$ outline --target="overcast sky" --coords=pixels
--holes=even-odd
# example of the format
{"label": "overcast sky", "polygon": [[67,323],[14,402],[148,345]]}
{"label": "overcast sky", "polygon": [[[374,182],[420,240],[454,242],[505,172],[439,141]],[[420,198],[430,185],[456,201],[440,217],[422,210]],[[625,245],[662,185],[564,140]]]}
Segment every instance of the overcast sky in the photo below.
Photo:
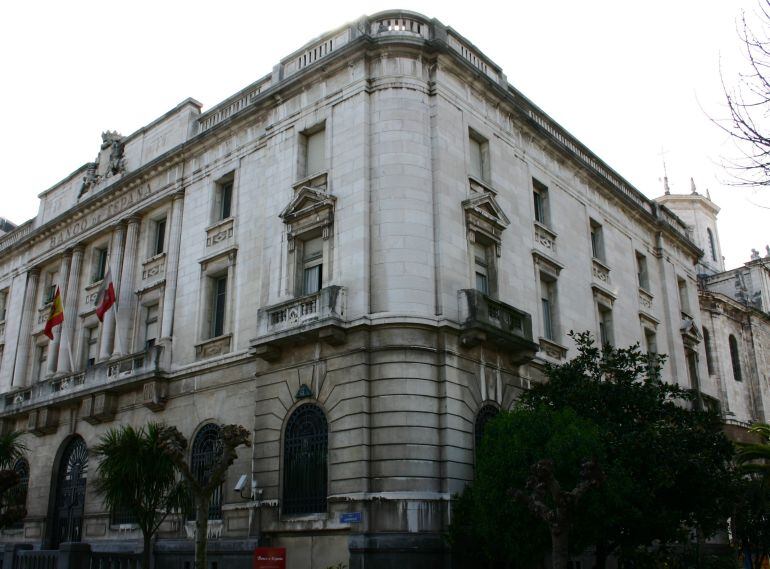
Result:
{"label": "overcast sky", "polygon": [[751,247],[762,250],[770,240],[770,211],[753,204],[770,205],[770,192],[731,188],[722,160],[736,154],[732,142],[708,120],[726,116],[719,71],[732,83],[743,62],[735,26],[742,9],[756,22],[757,0],[650,0],[644,3],[611,1],[451,2],[412,1],[409,5],[367,1],[303,2],[219,2],[11,2],[4,5],[0,37],[2,131],[0,153],[3,176],[1,215],[18,224],[36,215],[39,194],[97,155],[103,130],[116,130],[127,136],[190,96],[204,103],[204,111],[271,70],[276,62],[313,38],[359,16],[395,7],[418,11],[456,29],[502,67],[509,81],[650,198],[661,194],[664,156],[673,193],[688,193],[691,176],[702,193],[707,189],[720,208],[720,238],[728,269],[749,260]]}

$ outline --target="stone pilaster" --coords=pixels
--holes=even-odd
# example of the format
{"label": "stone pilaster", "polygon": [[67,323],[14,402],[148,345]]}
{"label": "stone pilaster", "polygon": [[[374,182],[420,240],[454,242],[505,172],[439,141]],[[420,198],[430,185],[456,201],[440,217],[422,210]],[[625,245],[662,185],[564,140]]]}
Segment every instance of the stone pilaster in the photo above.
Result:
{"label": "stone pilaster", "polygon": [[[47,359],[47,371],[50,376],[57,372],[58,356],[61,339],[61,331],[54,334],[54,338],[49,344]],[[59,272],[59,284],[60,294],[63,298],[66,295],[71,257],[71,251],[67,250],[64,254],[61,261]]]}
{"label": "stone pilaster", "polygon": [[28,271],[27,284],[25,293],[21,324],[19,334],[17,346],[17,351],[12,382],[12,387],[24,387],[27,383],[27,371],[29,355],[31,344],[31,334],[34,317],[37,311],[35,303],[36,301],[40,270],[37,268],[33,268]]}
{"label": "stone pilaster", "polygon": [[83,245],[77,245],[72,252],[66,295],[64,299],[64,321],[61,334],[63,343],[58,354],[58,373],[70,373],[75,362],[71,362],[69,357],[76,358],[74,340],[78,300],[80,292],[80,276],[84,250]]}
{"label": "stone pilaster", "polygon": [[173,330],[174,311],[181,239],[182,220],[184,201],[184,189],[174,194],[172,207],[170,233],[166,267],[165,286],[163,300],[163,311],[161,325],[161,339],[171,338]]}
{"label": "stone pilaster", "polygon": [[[125,353],[126,339],[119,336],[116,341],[115,336],[115,309],[113,308],[105,313],[102,325],[102,331],[100,345],[99,360],[101,361],[109,358],[114,353],[118,355]],[[125,229],[123,224],[119,224],[114,228],[112,236],[109,259],[109,265],[111,272],[116,295],[119,295],[121,276],[121,271],[123,256],[123,250]]]}
{"label": "stone pilaster", "polygon": [[136,296],[133,289],[137,264],[137,252],[139,236],[140,220],[139,216],[132,216],[127,221],[127,229],[120,281],[121,285],[118,293],[118,307],[117,318],[118,334],[122,343],[120,356],[131,352],[133,348],[133,338],[132,331],[136,300]]}

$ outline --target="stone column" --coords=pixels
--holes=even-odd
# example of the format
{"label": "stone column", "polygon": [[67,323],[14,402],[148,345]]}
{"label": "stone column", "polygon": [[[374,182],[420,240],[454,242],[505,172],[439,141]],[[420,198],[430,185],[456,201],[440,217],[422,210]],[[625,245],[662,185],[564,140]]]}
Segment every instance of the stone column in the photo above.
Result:
{"label": "stone column", "polygon": [[163,300],[163,312],[161,324],[161,339],[170,339],[173,334],[174,311],[181,240],[182,220],[184,200],[185,193],[183,189],[174,194],[171,215],[171,220],[169,242],[167,254],[165,277],[165,284]]}
{"label": "stone column", "polygon": [[[47,371],[49,375],[53,375],[57,370],[58,359],[61,337],[61,328],[58,333],[54,333],[54,339],[49,344],[47,359]],[[64,254],[61,261],[59,272],[59,283],[60,295],[66,296],[71,256],[71,251],[67,250]]]}
{"label": "stone column", "polygon": [[69,361],[71,353],[73,360],[77,359],[74,342],[75,328],[77,313],[78,298],[80,294],[80,276],[84,250],[83,245],[77,245],[72,252],[66,295],[63,302],[64,314],[64,322],[62,326],[62,336],[63,344],[58,354],[58,372],[63,373],[69,373],[73,371],[72,366],[76,365],[77,361]]}
{"label": "stone column", "polygon": [[33,268],[28,271],[27,284],[25,294],[20,328],[17,345],[17,350],[12,382],[12,387],[23,387],[27,385],[26,377],[31,341],[31,334],[33,322],[37,313],[36,300],[40,270],[37,268]]}
{"label": "stone column", "polygon": [[[125,351],[126,339],[122,337],[114,338],[115,332],[115,308],[113,307],[105,313],[102,325],[102,331],[100,345],[99,360],[102,361],[109,358],[114,351],[116,355],[121,354]],[[115,289],[116,295],[119,295],[121,276],[121,270],[123,257],[124,235],[125,229],[122,223],[116,226],[113,231],[111,242],[109,258],[109,265],[113,280],[113,285]],[[113,345],[117,341],[118,345],[115,345],[113,351]]]}
{"label": "stone column", "polygon": [[121,285],[118,293],[118,334],[122,345],[115,350],[115,355],[124,355],[131,352],[133,348],[133,338],[132,333],[136,299],[133,289],[137,264],[137,253],[140,224],[140,219],[137,215],[128,218],[125,244],[120,281]]}

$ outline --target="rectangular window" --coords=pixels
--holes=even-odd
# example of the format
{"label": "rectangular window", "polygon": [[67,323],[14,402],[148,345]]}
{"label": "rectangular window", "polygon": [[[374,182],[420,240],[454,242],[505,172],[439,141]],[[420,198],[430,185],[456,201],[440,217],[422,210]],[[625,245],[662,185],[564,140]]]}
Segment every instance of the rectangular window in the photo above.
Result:
{"label": "rectangular window", "polygon": [[647,328],[644,329],[646,351],[650,354],[655,354],[658,352],[656,334],[654,330]]}
{"label": "rectangular window", "polygon": [[215,201],[215,221],[220,221],[231,217],[232,213],[233,180],[227,180],[217,184]]}
{"label": "rectangular window", "polygon": [[612,313],[611,308],[601,304],[598,306],[599,318],[599,338],[602,346],[610,345],[610,346],[614,344],[612,320]]}
{"label": "rectangular window", "polygon": [[540,283],[541,291],[541,306],[543,322],[543,337],[552,341],[556,341],[555,320],[556,282],[550,279],[541,277]]}
{"label": "rectangular window", "polygon": [[322,288],[323,276],[323,241],[321,237],[317,237],[303,242],[302,247],[302,289],[301,293],[304,295],[316,293]]}
{"label": "rectangular window", "polygon": [[590,221],[590,232],[592,252],[593,257],[601,262],[605,262],[605,256],[602,227],[599,223],[592,219]]}
{"label": "rectangular window", "polygon": [[53,272],[49,272],[45,274],[45,284],[43,290],[43,304],[47,304],[52,302],[55,294],[56,288],[57,273]]}
{"label": "rectangular window", "polygon": [[300,140],[300,165],[299,172],[301,178],[305,177],[309,177],[314,174],[324,171],[326,167],[325,146],[325,128],[321,127],[322,128],[303,133]]}
{"label": "rectangular window", "polygon": [[154,222],[153,248],[152,255],[157,255],[164,252],[165,248],[166,220],[165,217]]}
{"label": "rectangular window", "polygon": [[487,296],[490,293],[489,282],[489,276],[488,247],[480,243],[476,242],[474,244],[474,259],[475,281],[475,288]]}
{"label": "rectangular window", "polygon": [[549,225],[548,196],[548,189],[544,184],[533,178],[533,196],[535,220],[544,225]]}
{"label": "rectangular window", "polygon": [[477,133],[471,130],[469,133],[469,149],[470,155],[469,170],[469,174],[479,180],[484,181],[489,181],[489,163],[488,156],[489,152],[488,141]]}
{"label": "rectangular window", "polygon": [[0,321],[5,321],[6,317],[8,299],[9,289],[4,290],[0,291]]}
{"label": "rectangular window", "polygon": [[106,273],[107,259],[108,251],[107,253],[107,248],[95,248],[93,255],[93,268],[92,283],[97,282],[103,279]]}
{"label": "rectangular window", "polygon": [[155,345],[158,335],[159,309],[159,304],[154,304],[146,307],[145,312],[145,347],[148,349]]}
{"label": "rectangular window", "polygon": [[39,382],[46,378],[45,377],[47,373],[47,362],[48,344],[37,347],[37,375]]}
{"label": "rectangular window", "polygon": [[638,286],[643,289],[649,290],[649,282],[647,266],[647,260],[645,255],[639,252],[636,252],[637,275],[638,279]]}
{"label": "rectangular window", "polygon": [[224,334],[227,284],[227,275],[223,275],[212,279],[211,304],[212,309],[210,337],[217,337]]}
{"label": "rectangular window", "polygon": [[99,348],[98,341],[98,327],[96,326],[85,328],[85,350],[86,368],[93,367],[97,361]]}
{"label": "rectangular window", "polygon": [[685,279],[677,276],[677,282],[680,304],[681,312],[686,314],[690,314],[689,306],[688,291],[687,284]]}

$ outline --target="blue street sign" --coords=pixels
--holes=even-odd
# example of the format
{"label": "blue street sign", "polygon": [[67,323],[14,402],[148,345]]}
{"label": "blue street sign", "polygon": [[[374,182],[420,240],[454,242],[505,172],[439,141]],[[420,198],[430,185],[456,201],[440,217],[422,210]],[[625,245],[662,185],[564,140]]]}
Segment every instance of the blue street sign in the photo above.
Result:
{"label": "blue street sign", "polygon": [[362,512],[349,512],[347,513],[340,514],[340,523],[360,523],[362,520]]}

